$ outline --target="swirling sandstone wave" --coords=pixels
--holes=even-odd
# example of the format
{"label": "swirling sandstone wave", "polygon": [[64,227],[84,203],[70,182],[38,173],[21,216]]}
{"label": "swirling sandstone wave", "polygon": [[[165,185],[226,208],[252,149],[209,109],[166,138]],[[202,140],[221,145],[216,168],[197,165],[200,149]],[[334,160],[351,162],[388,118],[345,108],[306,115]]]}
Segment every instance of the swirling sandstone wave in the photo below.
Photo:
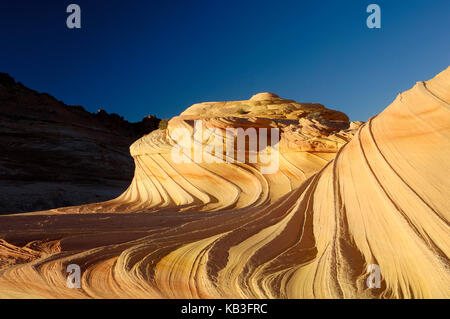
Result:
{"label": "swirling sandstone wave", "polygon": [[[63,214],[54,211],[38,214],[1,217],[0,230],[3,240],[1,244],[0,296],[5,297],[146,298],[441,298],[449,298],[450,274],[449,207],[450,179],[450,67],[430,81],[417,83],[414,88],[399,95],[390,106],[359,129],[355,137],[338,150],[335,159],[328,163],[316,174],[312,174],[295,189],[283,191],[271,200],[258,203],[247,199],[237,206],[208,207],[209,212],[163,210],[138,214],[69,214],[81,210],[75,207]],[[65,268],[72,262],[82,267],[82,289],[68,289],[65,285]],[[371,264],[379,265],[382,279],[380,288],[368,289],[366,267]],[[141,197],[135,201],[122,198],[123,208],[117,201],[104,206],[123,211],[130,204],[137,203],[130,211],[139,211],[145,207]],[[141,180],[135,180],[135,187],[141,191]],[[146,136],[140,143],[151,145]]]}
{"label": "swirling sandstone wave", "polygon": [[[166,208],[180,210],[212,211],[256,207],[260,207],[270,203],[296,188],[304,181],[319,170],[333,158],[338,149],[351,139],[361,122],[350,123],[346,115],[337,111],[330,110],[319,104],[303,103],[283,99],[271,93],[259,93],[247,101],[197,103],[169,121],[167,129],[154,131],[135,142],[129,149],[135,161],[135,176],[129,188],[120,197],[108,202],[58,209],[57,212],[80,212],[84,213],[99,212],[131,212],[154,211]],[[185,155],[191,163],[177,162],[171,151],[177,144],[173,133],[178,129],[184,129],[193,145],[198,142],[203,148],[212,143],[211,134],[205,134],[209,131],[226,138],[226,130],[231,128],[256,129],[257,138],[261,138],[260,129],[278,128],[281,138],[277,146],[278,163],[279,169],[272,174],[263,174],[261,168],[265,165],[259,160],[252,164],[248,159],[250,149],[245,148],[246,160],[238,162],[236,156],[232,156],[232,162],[226,162],[226,145],[223,146],[223,154],[214,154],[221,157],[223,163],[209,162],[205,160],[195,161],[193,152]],[[194,128],[195,121],[201,121],[203,134],[196,136],[198,126]],[[233,146],[236,152],[238,144],[236,140]],[[268,149],[272,147],[269,136]]]}

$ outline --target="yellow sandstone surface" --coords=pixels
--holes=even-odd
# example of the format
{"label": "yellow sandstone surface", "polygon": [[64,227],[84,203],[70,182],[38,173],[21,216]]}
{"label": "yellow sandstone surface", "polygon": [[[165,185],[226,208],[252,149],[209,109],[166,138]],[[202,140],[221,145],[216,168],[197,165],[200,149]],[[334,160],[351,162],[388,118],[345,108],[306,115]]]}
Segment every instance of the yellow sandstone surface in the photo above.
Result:
{"label": "yellow sandstone surface", "polygon": [[[166,130],[158,130],[136,141],[130,149],[136,164],[135,178],[127,191],[117,199],[107,202],[36,213],[0,217],[0,297],[89,298],[450,298],[450,240],[449,236],[450,202],[450,67],[431,80],[417,83],[411,90],[401,93],[389,107],[365,124],[349,122],[345,115],[317,105],[303,105],[266,93],[255,95],[248,101],[196,104],[170,121]],[[174,163],[169,151],[174,144],[169,133],[177,127],[185,127],[194,135],[192,122],[201,118],[204,125],[215,128],[240,127],[275,127],[280,129],[280,168],[275,174],[261,174],[259,163]],[[81,289],[66,288],[66,269],[69,264],[78,264],[82,269]],[[381,278],[380,288],[368,288],[367,266],[379,265]]]}
{"label": "yellow sandstone surface", "polygon": [[[350,123],[347,116],[341,112],[330,110],[319,104],[301,103],[283,99],[271,93],[255,94],[249,101],[214,102],[195,104],[182,113],[169,121],[167,129],[154,131],[135,142],[129,149],[135,161],[135,176],[129,188],[120,197],[104,203],[57,209],[58,212],[80,212],[84,213],[99,212],[115,212],[120,213],[154,211],[166,208],[177,210],[214,211],[228,209],[235,209],[266,206],[296,188],[330,161],[341,146],[348,142],[362,122]],[[267,139],[267,143],[271,149],[270,128],[277,128],[279,133],[277,170],[265,175],[261,168],[266,165],[257,159],[256,164],[249,161],[249,141],[247,140],[245,152],[246,160],[237,162],[237,137],[233,138],[236,154],[231,157],[232,163],[226,161],[226,144],[222,146],[223,151],[220,155],[222,163],[194,160],[194,142],[204,148],[213,143],[215,139],[206,134],[196,138],[194,131],[195,121],[201,121],[203,131],[217,129],[222,137],[222,143],[226,143],[226,129],[241,128],[245,130],[255,128],[257,141],[263,134]],[[173,137],[177,129],[184,129],[190,140],[192,152],[186,155],[191,163],[182,162],[178,163],[171,152],[177,142]]]}

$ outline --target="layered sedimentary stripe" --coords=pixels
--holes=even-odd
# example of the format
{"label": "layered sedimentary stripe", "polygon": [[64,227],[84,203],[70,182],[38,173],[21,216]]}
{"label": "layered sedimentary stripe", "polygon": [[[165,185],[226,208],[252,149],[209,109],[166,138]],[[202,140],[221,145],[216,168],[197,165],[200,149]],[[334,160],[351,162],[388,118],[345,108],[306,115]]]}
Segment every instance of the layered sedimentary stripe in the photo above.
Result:
{"label": "layered sedimentary stripe", "polygon": [[[115,203],[116,209],[145,210],[143,195],[152,204],[156,197],[159,207],[171,201],[189,205],[214,205],[220,199],[226,209],[195,212],[160,211],[140,214],[95,214],[67,215],[44,213],[25,216],[3,216],[0,230],[5,238],[3,251],[23,255],[27,263],[2,264],[0,275],[0,296],[11,296],[95,298],[410,298],[450,298],[450,276],[449,199],[450,189],[450,68],[435,78],[399,95],[385,111],[368,121],[351,141],[339,150],[334,160],[325,165],[317,174],[303,175],[295,154],[285,155],[280,175],[271,180],[249,168],[241,166],[224,168],[196,165],[188,169],[197,176],[208,176],[213,182],[206,186],[203,181],[196,184],[183,168],[168,164],[162,156],[142,159],[139,175],[135,179],[132,192],[126,193]],[[65,267],[72,262],[82,267],[82,289],[65,288]],[[368,288],[367,283],[367,265],[379,265],[381,272],[381,288]],[[269,200],[272,186],[282,178],[288,178],[293,184],[277,199]],[[51,233],[53,237],[22,249],[18,239],[26,233],[43,238]],[[160,183],[172,174],[170,190],[181,189],[176,200]],[[218,172],[229,169],[225,175],[234,174],[235,178],[227,179]],[[219,187],[217,183],[221,183],[222,194],[214,193]]]}

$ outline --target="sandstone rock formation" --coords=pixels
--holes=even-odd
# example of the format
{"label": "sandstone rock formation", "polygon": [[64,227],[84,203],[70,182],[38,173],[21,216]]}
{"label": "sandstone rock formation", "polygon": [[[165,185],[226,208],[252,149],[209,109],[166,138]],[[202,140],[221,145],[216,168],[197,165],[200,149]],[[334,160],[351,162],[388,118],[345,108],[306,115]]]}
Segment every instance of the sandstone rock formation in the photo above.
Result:
{"label": "sandstone rock formation", "polygon": [[[301,123],[308,116],[298,118],[293,128],[287,116],[253,119],[252,107],[236,113],[231,108],[226,117],[209,114],[202,105],[193,107],[169,123],[168,130],[181,124],[192,128],[189,116],[203,116],[207,122],[219,126],[239,121],[278,125],[285,136],[280,141],[280,153],[294,152],[290,158],[306,157],[299,162],[279,166],[284,174],[274,174],[274,179],[257,173],[253,165],[227,164],[236,168],[234,172],[215,171],[190,167],[188,171],[170,172],[172,165],[162,151],[171,142],[163,131],[157,131],[141,139],[131,148],[137,164],[136,175],[128,191],[116,201],[87,206],[91,211],[76,206],[61,213],[54,211],[0,217],[0,297],[97,298],[449,298],[450,270],[449,207],[450,181],[450,67],[430,81],[417,83],[412,89],[399,95],[388,108],[359,128],[355,136],[337,151],[335,158],[314,174],[308,153],[317,152],[316,132],[328,132],[345,120],[339,114],[328,111],[316,121]],[[66,288],[66,266],[77,263],[82,269],[81,289]],[[187,204],[198,208],[179,212],[172,198],[180,188],[197,200]],[[380,288],[371,288],[366,285],[368,265],[380,266],[381,276]],[[334,149],[344,135],[338,129],[329,134],[320,134],[320,152],[326,144]],[[254,102],[277,100],[276,96],[267,93],[255,96]],[[90,214],[94,211],[144,212],[137,214]],[[154,202],[155,189],[168,196]],[[232,194],[233,184],[241,193]],[[239,108],[252,103],[241,101]],[[310,171],[303,168],[305,163],[310,166]],[[295,145],[304,150],[296,151]]]}
{"label": "sandstone rock formation", "polygon": [[116,114],[108,114],[104,111],[93,114],[86,111],[80,106],[68,106],[49,95],[30,90],[6,74],[0,72],[0,144],[2,148],[0,155],[0,214],[48,209],[57,207],[81,204],[114,198],[124,190],[132,179],[134,166],[128,151],[129,145],[143,135],[157,128],[159,120],[154,117],[145,118],[141,123],[129,123]]}
{"label": "sandstone rock formation", "polygon": [[[166,129],[154,131],[134,143],[130,148],[136,167],[135,176],[129,188],[119,198],[103,203],[58,209],[55,211],[68,213],[79,212],[87,213],[98,212],[133,212],[152,211],[168,208],[179,210],[214,211],[218,210],[260,207],[270,203],[296,188],[304,181],[330,161],[341,146],[348,142],[362,122],[350,123],[348,117],[341,112],[330,110],[319,104],[301,103],[280,98],[272,93],[259,93],[247,101],[219,102],[209,102],[192,105],[180,115],[171,119]],[[240,163],[234,155],[232,164],[226,161],[226,145],[223,145],[223,152],[214,156],[220,157],[223,163],[209,162],[205,159],[195,163],[195,153],[185,154],[192,163],[178,162],[173,158],[172,150],[177,143],[174,139],[174,132],[181,128],[186,131],[193,145],[197,142],[204,147],[219,135],[226,139],[226,129],[235,128],[254,128],[258,139],[272,128],[277,128],[279,136],[278,150],[279,158],[277,171],[272,174],[261,173],[263,164],[259,160],[252,164],[249,159],[249,139],[245,144],[245,160]],[[201,121],[203,135],[196,136],[195,121]],[[237,154],[238,144],[236,136],[233,148]],[[205,133],[209,130],[214,132],[214,137]],[[271,139],[268,137],[269,149]],[[267,131],[259,131],[263,127]]]}

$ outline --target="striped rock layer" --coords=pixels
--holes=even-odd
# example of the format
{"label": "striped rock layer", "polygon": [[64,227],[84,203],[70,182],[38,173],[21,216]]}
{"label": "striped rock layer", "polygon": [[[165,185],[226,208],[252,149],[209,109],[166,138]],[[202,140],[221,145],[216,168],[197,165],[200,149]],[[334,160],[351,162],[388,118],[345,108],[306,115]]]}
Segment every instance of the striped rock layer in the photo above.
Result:
{"label": "striped rock layer", "polygon": [[[419,82],[410,90],[400,94],[388,108],[359,128],[355,136],[342,147],[334,146],[337,153],[332,160],[321,165],[309,164],[316,146],[311,133],[305,139],[306,125],[296,128],[277,124],[290,119],[273,117],[269,120],[280,126],[285,137],[280,140],[280,154],[291,154],[274,177],[257,174],[256,166],[232,164],[225,174],[225,168],[198,165],[188,168],[174,166],[161,150],[171,144],[162,132],[148,135],[134,144],[132,149],[137,165],[135,179],[127,192],[113,202],[39,213],[0,217],[0,297],[99,298],[450,298],[450,274],[449,203],[450,179],[450,68],[426,82]],[[80,289],[66,288],[66,267],[71,264],[80,265],[82,272]],[[172,120],[168,126],[191,125],[187,116],[199,116],[189,112],[204,112],[204,106],[196,106],[193,110]],[[369,288],[367,267],[380,267],[380,287]],[[174,193],[178,187],[187,193],[177,199],[185,208],[195,204],[198,209],[168,209],[177,205]],[[343,135],[335,131],[321,139],[321,145],[330,145]],[[225,119],[205,113],[206,121],[224,123]],[[164,199],[154,200],[155,189],[168,195]],[[255,98],[256,102],[275,97],[265,95]],[[305,152],[296,152],[294,144],[304,147]],[[108,214],[87,214],[103,210],[112,212]],[[235,116],[251,122],[251,116]],[[168,186],[169,182],[185,186]],[[123,212],[142,212],[137,214],[123,214]]]}

